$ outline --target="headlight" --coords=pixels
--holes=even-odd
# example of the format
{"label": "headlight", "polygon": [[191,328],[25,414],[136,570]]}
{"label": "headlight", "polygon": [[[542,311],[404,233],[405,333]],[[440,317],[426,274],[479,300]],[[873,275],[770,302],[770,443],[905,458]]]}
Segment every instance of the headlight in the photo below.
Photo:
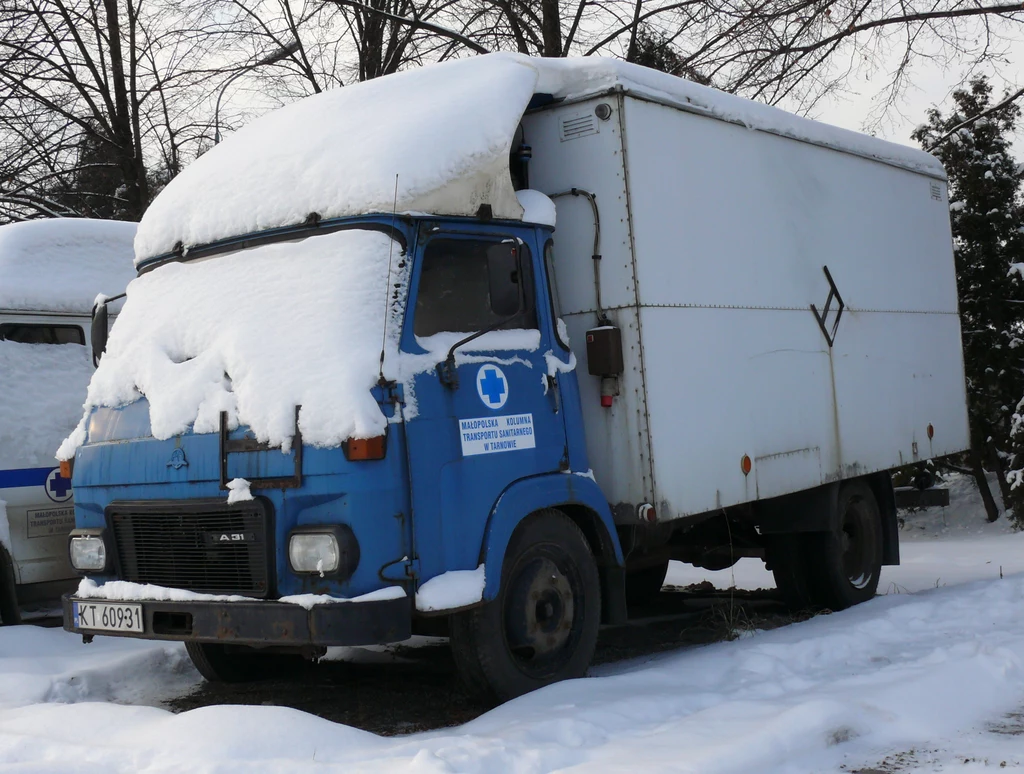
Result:
{"label": "headlight", "polygon": [[330,576],[332,580],[343,581],[353,575],[359,563],[360,553],[358,542],[352,529],[346,524],[298,525],[290,534],[288,544],[289,561],[292,569],[295,573],[314,574],[323,577]]}
{"label": "headlight", "polygon": [[319,533],[300,533],[291,535],[289,543],[289,560],[293,571],[301,573],[316,573],[321,575],[332,574],[338,570],[340,562],[340,551],[337,538],[333,534]]}
{"label": "headlight", "polygon": [[69,550],[71,564],[77,571],[103,571],[107,565],[107,554],[104,540],[99,535],[72,535],[70,539]]}

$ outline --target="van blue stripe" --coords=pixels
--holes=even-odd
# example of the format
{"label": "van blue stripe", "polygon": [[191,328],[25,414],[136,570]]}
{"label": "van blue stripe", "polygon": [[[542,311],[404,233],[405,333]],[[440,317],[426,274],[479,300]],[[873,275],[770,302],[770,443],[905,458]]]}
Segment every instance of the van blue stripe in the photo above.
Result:
{"label": "van blue stripe", "polygon": [[55,468],[46,466],[45,468],[35,468],[0,470],[0,489],[10,488],[40,486],[44,485],[50,472]]}

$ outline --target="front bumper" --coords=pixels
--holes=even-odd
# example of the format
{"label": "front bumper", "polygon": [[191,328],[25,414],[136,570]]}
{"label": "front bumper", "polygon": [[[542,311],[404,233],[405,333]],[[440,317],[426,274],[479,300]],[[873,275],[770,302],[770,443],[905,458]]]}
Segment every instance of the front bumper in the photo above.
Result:
{"label": "front bumper", "polygon": [[[78,634],[121,636],[157,640],[189,641],[267,646],[351,646],[399,642],[411,637],[412,599],[408,597],[368,602],[350,602],[315,605],[309,610],[295,604],[268,601],[224,602],[197,601],[175,602],[130,600],[142,606],[145,632],[133,632],[84,629],[75,626],[71,593],[62,596],[64,629]],[[121,603],[125,600],[88,599],[83,601]]]}

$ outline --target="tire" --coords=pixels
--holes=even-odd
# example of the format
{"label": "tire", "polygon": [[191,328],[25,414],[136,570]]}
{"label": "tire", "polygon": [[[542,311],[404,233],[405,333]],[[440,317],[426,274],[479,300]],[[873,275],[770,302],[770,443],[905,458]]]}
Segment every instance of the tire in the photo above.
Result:
{"label": "tire", "polygon": [[663,563],[626,573],[625,580],[625,594],[628,608],[641,607],[651,602],[660,592],[667,574],[669,563],[667,559]]}
{"label": "tire", "polygon": [[883,543],[881,514],[871,488],[861,480],[844,484],[839,493],[839,531],[834,533],[812,533],[807,535],[807,557],[816,581],[813,594],[818,605],[834,610],[842,610],[873,598],[877,590],[882,564]]}
{"label": "tire", "polygon": [[823,608],[838,611],[871,599],[876,593],[881,571],[883,545],[880,509],[869,486],[860,480],[844,484],[840,490],[838,506],[839,528],[837,532],[797,533],[773,536],[765,542],[766,558],[784,602],[793,610]]}
{"label": "tire", "polygon": [[186,650],[195,667],[207,681],[221,683],[242,683],[268,679],[294,676],[307,667],[308,663],[302,656],[296,654],[262,653],[257,649],[244,646],[232,646],[216,643],[205,643],[186,641]]}
{"label": "tire", "polygon": [[559,510],[545,509],[529,516],[518,527],[510,540],[503,563],[500,589],[496,599],[477,608],[452,615],[450,643],[461,680],[474,698],[489,705],[503,702],[549,684],[584,675],[595,650],[601,614],[601,589],[596,562],[582,531]]}

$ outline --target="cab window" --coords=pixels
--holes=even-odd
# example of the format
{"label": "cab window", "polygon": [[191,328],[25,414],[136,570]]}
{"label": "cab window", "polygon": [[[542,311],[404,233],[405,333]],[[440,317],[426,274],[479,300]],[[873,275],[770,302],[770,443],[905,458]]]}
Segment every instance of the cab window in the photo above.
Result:
{"label": "cab window", "polygon": [[[474,333],[491,327],[515,315],[520,306],[520,282],[525,305],[525,310],[501,328],[537,328],[536,312],[532,303],[533,291],[529,252],[526,247],[510,240],[498,241],[447,239],[435,239],[427,245],[423,258],[415,307],[414,335],[424,337],[443,332]],[[519,277],[515,249],[523,250],[518,262],[525,276]]]}
{"label": "cab window", "polygon": [[0,324],[0,340],[4,340],[30,344],[70,344],[85,345],[84,330],[80,326],[66,325],[35,324],[19,323]]}

